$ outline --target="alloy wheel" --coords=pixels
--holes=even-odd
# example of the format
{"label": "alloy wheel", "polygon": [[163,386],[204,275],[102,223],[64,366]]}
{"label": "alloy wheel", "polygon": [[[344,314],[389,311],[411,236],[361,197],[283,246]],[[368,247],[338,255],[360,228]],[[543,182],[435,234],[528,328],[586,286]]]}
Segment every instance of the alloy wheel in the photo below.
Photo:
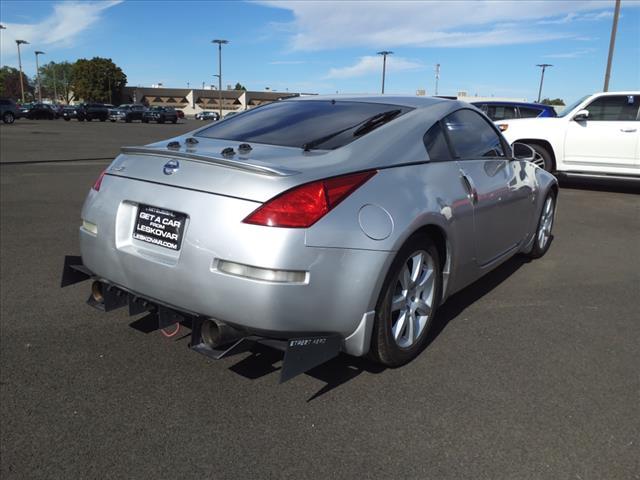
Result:
{"label": "alloy wheel", "polygon": [[541,250],[544,250],[550,238],[553,225],[555,208],[554,207],[554,200],[552,196],[548,196],[543,207],[538,229],[537,236],[538,245]]}
{"label": "alloy wheel", "polygon": [[435,283],[435,266],[433,258],[423,249],[415,252],[408,257],[394,282],[395,286],[391,302],[391,324],[392,336],[398,346],[402,348],[410,348],[420,337],[431,318],[434,297]]}

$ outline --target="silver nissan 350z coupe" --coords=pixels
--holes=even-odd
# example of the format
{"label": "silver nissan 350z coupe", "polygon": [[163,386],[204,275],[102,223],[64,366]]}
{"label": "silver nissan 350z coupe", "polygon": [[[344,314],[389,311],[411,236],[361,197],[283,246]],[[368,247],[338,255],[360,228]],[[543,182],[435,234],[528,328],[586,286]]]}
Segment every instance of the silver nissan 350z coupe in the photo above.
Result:
{"label": "silver nissan 350z coupe", "polygon": [[524,144],[509,146],[491,121],[470,104],[445,99],[384,96],[308,97],[281,101],[250,110],[182,136],[142,147],[126,147],[97,180],[84,203],[80,233],[81,257],[66,257],[62,286],[89,278],[94,279],[89,303],[104,310],[127,306],[131,315],[148,310],[157,315],[160,329],[179,322],[192,327],[191,348],[216,358],[248,349],[252,344],[262,343],[285,351],[282,378],[287,379],[344,351],[355,356],[367,355],[386,366],[400,366],[419,354],[439,306],[451,295],[518,253],[539,258],[549,248],[558,191],[556,178],[531,162],[534,152]]}

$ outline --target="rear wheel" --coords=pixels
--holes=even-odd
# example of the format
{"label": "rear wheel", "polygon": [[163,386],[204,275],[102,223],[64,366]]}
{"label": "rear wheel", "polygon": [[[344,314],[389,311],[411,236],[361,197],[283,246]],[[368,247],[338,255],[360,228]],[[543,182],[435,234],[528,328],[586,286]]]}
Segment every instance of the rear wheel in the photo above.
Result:
{"label": "rear wheel", "polygon": [[15,117],[13,113],[8,111],[3,114],[2,119],[5,124],[10,124],[14,123],[15,119]]}
{"label": "rear wheel", "polygon": [[546,253],[550,246],[552,237],[552,232],[555,216],[556,197],[551,191],[546,198],[542,208],[535,236],[533,248],[527,255],[531,258],[540,258]]}
{"label": "rear wheel", "polygon": [[171,123],[176,124],[177,122],[177,118],[174,118]]}
{"label": "rear wheel", "polygon": [[533,143],[529,145],[535,152],[533,163],[547,171],[550,172],[554,171],[553,159],[549,151],[544,146],[537,144]]}
{"label": "rear wheel", "polygon": [[391,367],[403,365],[417,356],[423,348],[441,296],[441,277],[440,260],[436,246],[427,235],[419,234],[410,238],[398,253],[386,277],[376,308],[376,319],[373,332],[370,356],[373,360]]}

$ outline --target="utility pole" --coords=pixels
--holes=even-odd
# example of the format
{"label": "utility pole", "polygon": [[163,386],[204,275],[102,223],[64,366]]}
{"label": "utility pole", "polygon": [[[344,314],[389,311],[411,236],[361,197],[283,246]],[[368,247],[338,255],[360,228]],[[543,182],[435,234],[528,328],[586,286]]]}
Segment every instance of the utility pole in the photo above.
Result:
{"label": "utility pole", "polygon": [[383,55],[383,60],[382,81],[382,86],[381,93],[384,94],[385,86],[386,66],[386,59],[387,55],[391,55],[394,53],[391,51],[381,51],[376,53],[379,55]]}
{"label": "utility pole", "polygon": [[53,79],[54,97],[54,103],[58,101],[57,90],[57,84],[56,73],[55,64],[53,63],[51,63]]}
{"label": "utility pole", "polygon": [[20,45],[30,43],[24,40],[15,40],[17,45],[18,51],[19,62],[20,78],[21,93],[22,103],[25,103],[24,88],[23,73],[22,69],[21,58]]}
{"label": "utility pole", "polygon": [[616,0],[610,42],[607,64],[605,76],[604,87],[603,91],[606,92],[608,91],[611,69],[616,37],[617,29],[621,0]]}
{"label": "utility pole", "polygon": [[35,51],[36,65],[37,75],[38,95],[38,99],[39,103],[43,103],[42,102],[41,81],[40,80],[39,66],[38,59],[39,55],[44,54],[46,53],[42,51]]}
{"label": "utility pole", "polygon": [[228,44],[229,42],[228,40],[220,39],[215,39],[211,41],[218,45],[218,77],[219,83],[218,87],[219,93],[219,119],[222,119],[222,63],[221,59],[222,51],[222,44]]}
{"label": "utility pole", "polygon": [[438,93],[438,84],[440,76],[440,66],[442,66],[438,63],[439,64],[436,64],[435,83],[435,94],[437,97]]}
{"label": "utility pole", "polygon": [[539,103],[541,99],[541,95],[544,77],[545,71],[547,67],[551,67],[554,65],[548,64],[537,64],[536,66],[542,68],[541,73],[541,77],[537,102]]}

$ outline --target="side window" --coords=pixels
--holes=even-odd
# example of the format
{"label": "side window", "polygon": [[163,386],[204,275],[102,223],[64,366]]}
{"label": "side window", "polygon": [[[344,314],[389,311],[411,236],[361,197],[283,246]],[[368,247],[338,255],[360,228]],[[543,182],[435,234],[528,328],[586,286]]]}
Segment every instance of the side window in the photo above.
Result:
{"label": "side window", "polygon": [[488,116],[494,121],[509,119],[517,118],[516,113],[515,107],[498,105],[489,105]]}
{"label": "side window", "polygon": [[520,113],[521,118],[533,118],[537,117],[543,112],[539,109],[527,107],[519,107]]}
{"label": "side window", "polygon": [[452,159],[450,151],[440,123],[438,122],[431,127],[424,136],[423,140],[431,161],[448,161]]}
{"label": "side window", "polygon": [[474,111],[463,109],[455,112],[445,117],[444,124],[457,159],[505,158],[505,152],[500,137],[488,122],[482,117]]}
{"label": "side window", "polygon": [[615,96],[605,96],[598,98],[589,104],[586,108],[589,112],[588,121],[634,121],[637,119],[638,109],[640,105],[640,96],[636,95],[617,95]]}

